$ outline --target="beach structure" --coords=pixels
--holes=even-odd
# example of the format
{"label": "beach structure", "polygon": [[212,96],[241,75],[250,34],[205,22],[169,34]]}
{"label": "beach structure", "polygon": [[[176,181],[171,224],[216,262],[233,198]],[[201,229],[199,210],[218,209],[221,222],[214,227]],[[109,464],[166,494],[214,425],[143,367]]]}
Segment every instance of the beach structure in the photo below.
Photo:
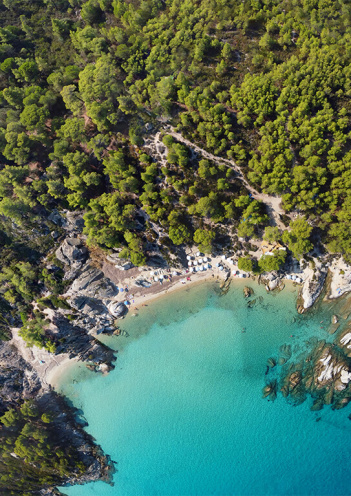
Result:
{"label": "beach structure", "polygon": [[192,265],[192,261],[188,261],[188,266],[191,267]]}
{"label": "beach structure", "polygon": [[192,258],[190,255],[187,255],[187,259],[189,262]]}

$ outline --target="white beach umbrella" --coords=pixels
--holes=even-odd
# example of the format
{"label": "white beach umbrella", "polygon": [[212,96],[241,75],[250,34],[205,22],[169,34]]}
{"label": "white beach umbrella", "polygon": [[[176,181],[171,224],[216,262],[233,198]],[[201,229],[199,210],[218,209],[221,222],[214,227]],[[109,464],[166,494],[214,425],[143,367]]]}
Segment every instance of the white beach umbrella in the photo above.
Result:
{"label": "white beach umbrella", "polygon": [[201,254],[201,252],[197,252],[196,255],[198,258]]}
{"label": "white beach umbrella", "polygon": [[222,255],[221,259],[222,257],[222,260],[225,260],[226,259],[226,255]]}
{"label": "white beach umbrella", "polygon": [[156,282],[160,279],[156,276],[154,278],[155,283]]}
{"label": "white beach umbrella", "polygon": [[191,256],[189,255],[187,255],[187,260],[191,260]]}
{"label": "white beach umbrella", "polygon": [[197,266],[195,269],[197,273],[200,269],[198,266]]}
{"label": "white beach umbrella", "polygon": [[193,262],[195,266],[199,263],[195,260],[194,262]]}
{"label": "white beach umbrella", "polygon": [[188,261],[188,265],[189,267],[192,266],[192,261]]}
{"label": "white beach umbrella", "polygon": [[173,271],[172,275],[175,276],[177,276],[178,275],[176,271]]}
{"label": "white beach umbrella", "polygon": [[199,258],[198,263],[201,264],[202,264],[202,258]]}
{"label": "white beach umbrella", "polygon": [[203,262],[207,262],[208,260],[207,256],[206,258],[205,256],[203,259]]}
{"label": "white beach umbrella", "polygon": [[151,271],[150,274],[150,276],[154,276],[154,271]]}

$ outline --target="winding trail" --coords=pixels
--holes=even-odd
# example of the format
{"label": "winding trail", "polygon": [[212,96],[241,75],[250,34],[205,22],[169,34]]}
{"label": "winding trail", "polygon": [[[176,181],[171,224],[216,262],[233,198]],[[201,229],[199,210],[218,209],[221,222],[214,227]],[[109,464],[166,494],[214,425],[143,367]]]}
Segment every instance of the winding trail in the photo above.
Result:
{"label": "winding trail", "polygon": [[[256,200],[262,201],[266,205],[268,214],[270,216],[272,224],[277,226],[285,231],[286,227],[280,219],[280,215],[286,215],[286,213],[281,206],[281,198],[258,192],[253,186],[251,186],[244,176],[239,166],[232,160],[217,156],[203,149],[189,140],[185,138],[179,133],[175,131],[173,127],[167,126],[164,130],[178,141],[184,144],[192,150],[194,154],[199,154],[205,158],[210,160],[218,164],[224,164],[235,172],[237,179],[239,179]],[[145,144],[149,147],[152,147],[162,165],[166,165],[167,159],[167,149],[160,139],[161,132],[158,132],[148,139]]]}

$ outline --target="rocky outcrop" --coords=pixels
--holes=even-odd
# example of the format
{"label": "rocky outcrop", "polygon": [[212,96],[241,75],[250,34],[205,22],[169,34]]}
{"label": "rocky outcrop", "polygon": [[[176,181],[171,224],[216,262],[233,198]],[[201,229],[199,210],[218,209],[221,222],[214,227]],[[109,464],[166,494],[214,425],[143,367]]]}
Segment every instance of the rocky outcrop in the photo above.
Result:
{"label": "rocky outcrop", "polygon": [[115,265],[116,268],[123,270],[128,270],[134,267],[134,266],[130,261],[126,259],[120,258],[118,253],[113,253],[106,256],[107,261]]}
{"label": "rocky outcrop", "polygon": [[107,299],[115,297],[118,293],[118,290],[115,284],[109,279],[105,277],[103,272],[88,262],[82,268],[77,275],[74,281],[67,292],[67,295],[73,295],[86,296],[99,299]]}
{"label": "rocky outcrop", "polygon": [[328,298],[332,299],[341,296],[346,293],[351,291],[351,269],[350,265],[345,262],[342,257],[334,259],[329,268],[331,279],[329,293]]}
{"label": "rocky outcrop", "polygon": [[115,329],[114,322],[115,316],[109,311],[108,306],[111,301],[119,292],[115,284],[109,279],[105,277],[103,272],[94,266],[88,261],[77,273],[76,277],[66,293],[66,295],[71,306],[79,312],[76,321],[78,325],[84,328],[89,332],[95,334],[99,334],[103,332],[111,332]]}
{"label": "rocky outcrop", "polygon": [[271,291],[280,290],[284,288],[284,285],[282,281],[276,272],[272,272],[264,275],[265,276],[261,276],[260,281],[261,283],[265,284],[266,289],[268,292]]}
{"label": "rocky outcrop", "polygon": [[112,350],[90,335],[85,331],[90,322],[84,323],[84,319],[73,323],[57,312],[52,320],[54,327],[55,325],[54,337],[58,344],[56,352],[58,354],[61,352],[67,353],[71,358],[77,357],[82,361],[90,363],[92,362],[97,365],[106,364],[110,369],[114,367],[113,364],[115,357],[113,350]]}
{"label": "rocky outcrop", "polygon": [[251,287],[245,286],[243,289],[243,293],[245,298],[251,297],[254,293],[254,291]]}
{"label": "rocky outcrop", "polygon": [[299,294],[297,305],[297,309],[299,313],[304,313],[308,308],[312,307],[320,295],[323,289],[327,274],[327,267],[322,268],[322,264],[315,262],[315,268],[309,267],[304,270],[304,282]]}
{"label": "rocky outcrop", "polygon": [[[351,398],[351,329],[347,329],[340,334],[336,339],[334,343],[327,343],[323,340],[318,341],[312,339],[313,347],[306,355],[304,359],[299,358],[299,361],[295,363],[289,363],[291,356],[291,352],[284,361],[278,361],[278,366],[281,365],[280,371],[279,388],[280,392],[294,404],[298,404],[304,401],[307,396],[311,396],[315,399],[311,410],[320,410],[325,404],[332,405],[332,409],[339,409],[347,405]],[[266,380],[270,383],[271,368],[268,368]]]}
{"label": "rocky outcrop", "polygon": [[83,244],[81,240],[77,238],[66,238],[61,245],[56,251],[55,254],[57,259],[66,265],[80,264],[84,262],[87,258],[88,252],[86,248]]}
{"label": "rocky outcrop", "polygon": [[122,302],[111,302],[108,306],[109,311],[115,318],[119,318],[122,317],[127,313],[128,309],[126,305]]}
{"label": "rocky outcrop", "polygon": [[[52,444],[52,449],[61,450],[65,446],[70,446],[75,457],[85,468],[83,475],[77,470],[69,477],[61,474],[49,464],[46,470],[48,474],[46,487],[41,488],[36,483],[35,478],[28,481],[28,491],[34,495],[57,494],[52,486],[54,484],[60,485],[73,484],[103,480],[110,481],[115,470],[113,464],[110,460],[94,442],[93,438],[84,430],[84,422],[78,420],[78,412],[67,404],[64,398],[41,383],[39,376],[30,364],[20,356],[16,347],[8,342],[1,341],[0,346],[0,416],[11,408],[18,410],[25,400],[32,400],[39,412],[38,419],[43,412],[50,412],[54,420],[44,426],[48,437],[47,442]],[[7,473],[6,466],[8,462],[4,464],[7,447],[3,447],[0,457],[3,476]],[[16,457],[16,466],[27,474],[28,466],[21,457]],[[12,490],[7,492],[3,482],[0,489],[1,494],[15,494]],[[6,436],[6,430],[2,424],[2,436]],[[11,478],[7,476],[11,489],[13,485]],[[12,426],[10,430],[14,431],[16,427]],[[93,346],[90,353],[94,353]]]}
{"label": "rocky outcrop", "polygon": [[42,386],[39,378],[37,374],[30,364],[23,359],[18,353],[17,349],[8,342],[0,341],[0,415],[11,406],[16,406],[23,399],[28,399],[36,396],[40,391]]}

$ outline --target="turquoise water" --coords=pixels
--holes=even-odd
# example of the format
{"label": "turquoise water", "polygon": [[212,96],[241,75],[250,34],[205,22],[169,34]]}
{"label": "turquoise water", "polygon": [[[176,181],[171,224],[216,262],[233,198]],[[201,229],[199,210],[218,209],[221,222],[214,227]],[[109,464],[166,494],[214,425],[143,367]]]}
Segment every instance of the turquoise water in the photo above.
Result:
{"label": "turquoise water", "polygon": [[281,395],[274,403],[262,398],[267,357],[276,356],[280,345],[290,343],[296,356],[306,348],[305,340],[311,336],[328,337],[325,323],[335,309],[329,305],[310,316],[299,316],[295,310],[296,291],[291,287],[276,295],[266,294],[264,288],[251,284],[255,288],[256,305],[250,310],[242,294],[242,286],[240,282],[225,295],[219,298],[215,284],[208,284],[164,297],[141,311],[139,317],[128,318],[123,326],[130,334],[129,338],[107,338],[108,344],[119,350],[116,369],[106,377],[86,372],[84,368],[72,370],[62,377],[61,389],[78,408],[82,408],[89,425],[87,429],[117,464],[113,487],[102,482],[60,489],[69,496],[120,496],[295,495],[345,495],[351,493],[349,482],[349,462],[351,447],[351,423],[348,418],[349,408],[334,412],[327,408],[321,412],[310,412],[311,402],[307,401],[298,407],[291,407]]}

